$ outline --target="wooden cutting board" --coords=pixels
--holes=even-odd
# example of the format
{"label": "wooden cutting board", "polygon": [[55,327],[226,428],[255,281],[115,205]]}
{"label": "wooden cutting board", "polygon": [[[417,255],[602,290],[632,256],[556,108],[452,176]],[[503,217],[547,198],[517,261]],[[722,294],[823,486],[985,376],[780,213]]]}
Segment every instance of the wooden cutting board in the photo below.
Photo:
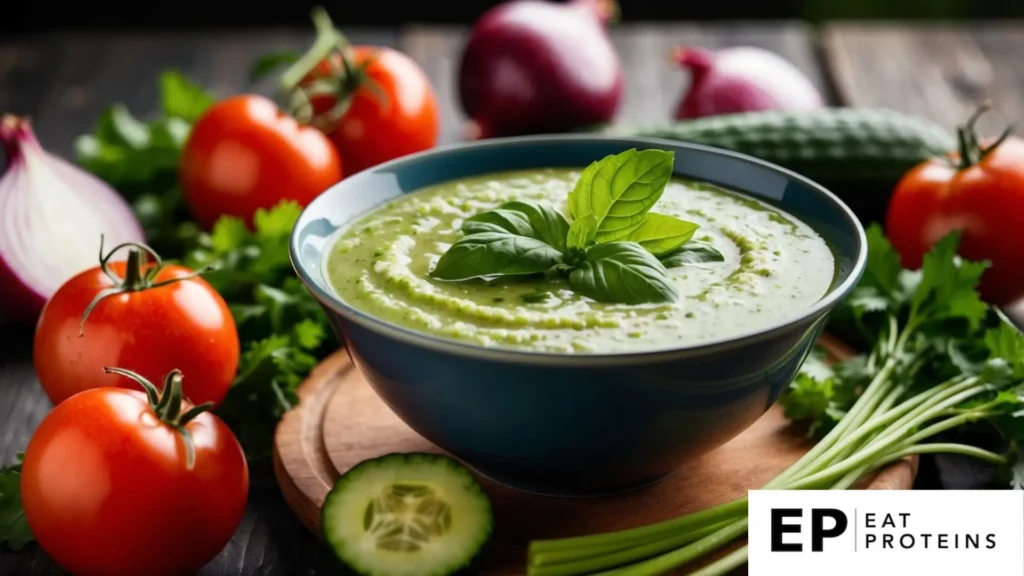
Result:
{"label": "wooden cutting board", "polygon": [[[553,498],[520,492],[480,478],[494,505],[496,532],[477,573],[498,576],[524,575],[525,546],[530,539],[574,536],[633,527],[678,516],[746,496],[748,490],[761,486],[798,459],[810,446],[802,434],[792,428],[776,406],[745,432],[717,450],[686,464],[685,469],[656,485],[626,494],[602,498]],[[324,360],[299,388],[300,404],[284,416],[276,431],[274,451],[275,472],[285,500],[307,528],[319,535],[321,504],[336,478],[360,461],[393,452],[420,452],[445,453],[407,427],[379,398],[351,362],[346,352],[340,351]],[[889,466],[863,486],[870,489],[911,489],[918,460],[908,459]],[[850,356],[850,350],[827,336],[821,342],[833,360]]]}

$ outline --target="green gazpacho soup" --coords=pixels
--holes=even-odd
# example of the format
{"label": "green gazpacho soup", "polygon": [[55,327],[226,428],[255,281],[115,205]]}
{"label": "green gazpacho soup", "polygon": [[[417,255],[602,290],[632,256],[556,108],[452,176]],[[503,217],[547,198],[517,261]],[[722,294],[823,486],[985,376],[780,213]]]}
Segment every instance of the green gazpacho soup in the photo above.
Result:
{"label": "green gazpacho soup", "polygon": [[499,173],[448,182],[407,194],[360,218],[342,232],[325,260],[326,274],[337,295],[351,306],[391,323],[431,335],[487,346],[560,353],[608,353],[646,351],[687,346],[764,327],[794,316],[825,295],[835,276],[835,258],[826,243],[810,226],[766,203],[707,184],[671,178],[657,204],[657,212],[699,224],[693,240],[712,245],[724,257],[723,261],[681,265],[666,270],[679,296],[673,303],[629,304],[598,302],[572,291],[564,278],[540,275],[448,282],[431,278],[431,271],[448,248],[465,235],[461,230],[464,220],[511,200],[532,200],[552,206],[568,216],[567,197],[583,170],[558,168]]}

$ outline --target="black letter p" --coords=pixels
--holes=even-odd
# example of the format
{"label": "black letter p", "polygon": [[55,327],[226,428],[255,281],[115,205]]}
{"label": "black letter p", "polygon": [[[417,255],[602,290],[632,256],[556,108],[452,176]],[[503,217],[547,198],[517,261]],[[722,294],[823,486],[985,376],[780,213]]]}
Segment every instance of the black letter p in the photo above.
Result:
{"label": "black letter p", "polygon": [[[846,516],[842,511],[835,509],[812,509],[812,552],[821,552],[823,549],[823,540],[826,538],[834,538],[839,536],[844,533],[848,525],[848,521]],[[823,524],[826,517],[834,519],[835,525],[832,529],[825,530]]]}

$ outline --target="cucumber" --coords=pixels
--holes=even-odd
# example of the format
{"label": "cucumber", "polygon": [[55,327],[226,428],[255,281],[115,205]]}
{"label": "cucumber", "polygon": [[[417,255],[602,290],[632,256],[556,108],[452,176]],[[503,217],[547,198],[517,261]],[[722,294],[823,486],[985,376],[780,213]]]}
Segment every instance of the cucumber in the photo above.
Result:
{"label": "cucumber", "polygon": [[614,135],[651,137],[702,144],[747,154],[792,170],[830,189],[842,199],[866,222],[883,218],[889,196],[902,175],[921,162],[956,149],[956,140],[952,132],[928,120],[887,109],[826,108],[812,111],[769,111],[715,116],[660,126],[613,128],[608,133]]}
{"label": "cucumber", "polygon": [[486,493],[467,469],[452,459],[439,455],[415,453],[405,454],[395,453],[362,462],[341,476],[327,496],[322,509],[322,527],[325,539],[340,560],[357,573],[367,576],[443,576],[455,573],[470,564],[490,537],[493,527],[493,512]]}

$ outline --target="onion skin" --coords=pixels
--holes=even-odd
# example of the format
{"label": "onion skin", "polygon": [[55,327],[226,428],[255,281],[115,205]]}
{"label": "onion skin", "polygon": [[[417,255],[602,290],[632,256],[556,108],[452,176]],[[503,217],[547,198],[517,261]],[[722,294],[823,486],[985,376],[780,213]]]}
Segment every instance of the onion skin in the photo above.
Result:
{"label": "onion skin", "polygon": [[[15,194],[35,194],[28,183],[30,174],[34,181],[58,181],[73,192],[88,197],[87,205],[96,211],[81,217],[102,216],[108,221],[103,231],[110,246],[127,241],[144,242],[144,233],[131,208],[121,196],[104,182],[91,174],[44,150],[36,138],[28,121],[11,116],[0,117],[0,140],[7,155],[7,168],[0,176],[0,312],[13,320],[26,324],[34,323],[49,297],[66,281],[78,273],[94,266],[97,257],[100,238],[95,238],[97,250],[95,255],[77,265],[54,271],[59,265],[46,252],[49,248],[35,243],[36,239],[15,229],[3,216],[13,203]],[[46,233],[75,224],[62,221],[45,221]],[[31,266],[34,273],[45,275],[45,279],[30,278],[26,269]]]}
{"label": "onion skin", "polygon": [[673,55],[673,60],[691,73],[691,83],[689,89],[679,103],[674,117],[680,120],[725,114],[770,110],[810,110],[825,106],[822,96],[808,78],[791,63],[774,53],[759,48],[741,46],[712,52],[698,47],[677,48]]}
{"label": "onion skin", "polygon": [[475,24],[463,53],[459,71],[459,92],[462,108],[472,121],[473,136],[483,138],[538,133],[562,132],[610,121],[614,117],[622,98],[624,83],[621,62],[607,35],[604,22],[614,14],[614,4],[606,0],[574,0],[564,5],[540,0],[514,0],[490,9]]}

